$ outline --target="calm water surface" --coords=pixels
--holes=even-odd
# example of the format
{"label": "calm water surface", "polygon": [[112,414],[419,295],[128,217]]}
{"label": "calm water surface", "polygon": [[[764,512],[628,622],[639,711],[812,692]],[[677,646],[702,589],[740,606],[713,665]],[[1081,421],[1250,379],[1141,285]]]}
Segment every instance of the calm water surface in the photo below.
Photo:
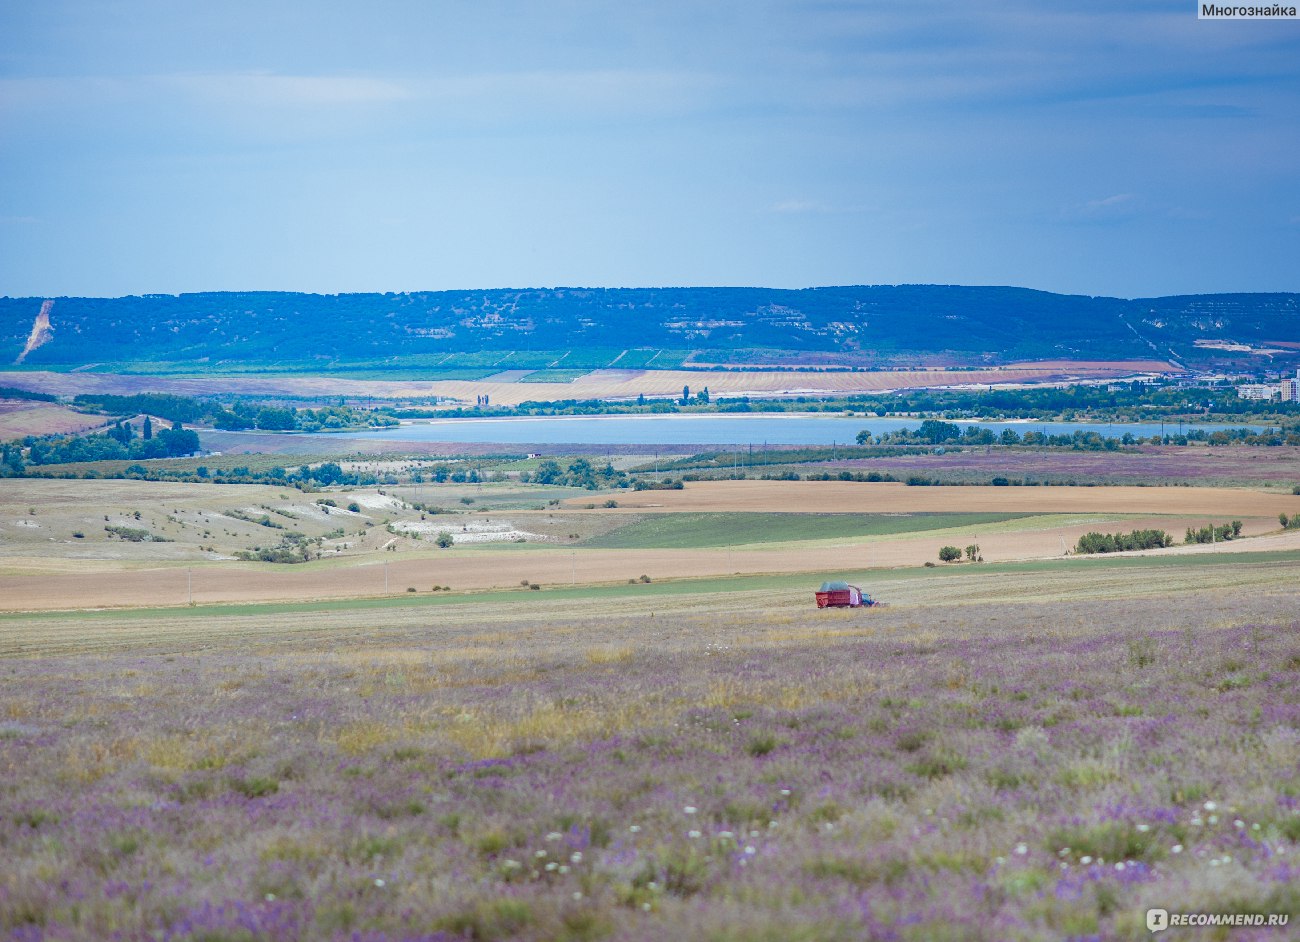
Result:
{"label": "calm water surface", "polygon": [[[851,417],[817,414],[732,415],[698,415],[558,417],[511,417],[488,419],[446,419],[416,422],[392,429],[341,434],[330,437],[402,441],[521,444],[536,443],[684,445],[826,445],[852,443],[864,428],[875,434],[918,427],[922,420],[914,418]],[[1144,437],[1161,434],[1161,423],[1098,423],[957,421],[958,426],[978,425],[998,433],[1009,428],[1021,433],[1039,431],[1049,434],[1070,434],[1079,429],[1095,431],[1106,437],[1121,437],[1127,433]],[[1257,425],[1182,425],[1184,431],[1195,428],[1211,431],[1227,428],[1249,427],[1262,431]],[[1165,423],[1164,434],[1178,434],[1179,422]]]}

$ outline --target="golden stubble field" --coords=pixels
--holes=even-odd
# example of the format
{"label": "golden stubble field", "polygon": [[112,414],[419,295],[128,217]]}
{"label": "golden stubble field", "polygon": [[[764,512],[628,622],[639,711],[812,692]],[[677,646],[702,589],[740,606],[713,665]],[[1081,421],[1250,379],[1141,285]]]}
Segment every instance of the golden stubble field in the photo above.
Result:
{"label": "golden stubble field", "polygon": [[[1059,557],[1085,532],[1162,528],[1178,539],[1186,527],[1241,518],[1246,539],[1216,546],[1174,547],[1161,553],[1300,549],[1300,531],[1278,533],[1277,514],[1300,514],[1300,496],[1273,492],[1211,488],[927,487],[839,482],[697,482],[680,491],[618,493],[619,507],[589,509],[591,496],[569,500],[558,518],[553,511],[485,511],[423,521],[400,500],[371,490],[303,495],[279,488],[124,481],[13,481],[0,488],[0,611],[346,598],[431,592],[434,585],[458,591],[512,588],[529,581],[549,587],[740,574],[809,573],[810,580],[842,571],[915,567],[934,560],[939,546],[978,543],[987,562]],[[916,533],[684,549],[593,549],[563,542],[489,543],[439,550],[427,539],[442,527],[462,533],[495,520],[532,532],[572,525],[591,533],[626,513],[726,512],[893,513],[984,511],[1034,514],[1019,520]],[[217,540],[273,542],[279,531],[245,518],[254,516],[322,535],[343,523],[349,535],[322,543],[325,557],[302,566],[242,562],[212,548]],[[165,536],[170,542],[128,542],[103,536],[104,517],[114,526],[140,527]],[[426,529],[393,534],[389,522]],[[337,501],[333,509],[314,502],[322,498]]]}

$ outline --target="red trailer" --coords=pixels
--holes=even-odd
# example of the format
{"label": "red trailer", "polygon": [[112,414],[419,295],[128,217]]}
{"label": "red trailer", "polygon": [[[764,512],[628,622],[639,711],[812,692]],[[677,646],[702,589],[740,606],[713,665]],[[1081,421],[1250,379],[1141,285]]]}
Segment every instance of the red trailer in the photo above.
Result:
{"label": "red trailer", "polygon": [[815,595],[818,608],[839,607],[872,607],[878,603],[856,586],[840,581],[829,581],[823,583]]}

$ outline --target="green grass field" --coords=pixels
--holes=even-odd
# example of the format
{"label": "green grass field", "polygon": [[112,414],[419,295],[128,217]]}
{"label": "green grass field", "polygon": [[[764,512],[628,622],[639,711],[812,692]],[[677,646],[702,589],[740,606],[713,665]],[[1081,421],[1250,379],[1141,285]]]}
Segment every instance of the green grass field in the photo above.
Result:
{"label": "green grass field", "polygon": [[[1138,557],[1106,556],[923,568],[851,570],[830,574],[867,588],[878,600],[893,605],[941,601],[954,604],[996,601],[1151,597],[1196,591],[1206,585],[1278,587],[1289,584],[1295,566],[1300,563],[1300,551]],[[189,631],[184,625],[200,628],[209,619],[255,619],[272,628],[278,618],[308,615],[345,616],[349,613],[367,613],[367,620],[390,615],[419,618],[421,610],[452,613],[463,606],[466,620],[478,620],[485,609],[528,607],[550,611],[597,603],[601,609],[634,611],[663,606],[712,604],[732,608],[777,604],[783,607],[810,605],[818,580],[806,573],[743,575],[567,587],[546,587],[540,593],[523,589],[411,594],[395,592],[389,596],[335,600],[80,610],[75,613],[76,624],[131,622],[169,624],[168,631]],[[69,611],[0,613],[0,628],[12,629],[69,623]],[[24,645],[0,644],[0,657],[20,653]]]}
{"label": "green grass field", "polygon": [[639,549],[660,548],[683,549],[889,535],[1001,523],[1035,515],[1002,513],[929,513],[868,515],[842,514],[759,513],[736,512],[732,513],[681,513],[646,515],[610,532],[585,540],[581,546],[604,549]]}
{"label": "green grass field", "polygon": [[524,383],[569,383],[588,374],[591,370],[584,368],[576,368],[572,369],[546,369],[538,370],[523,377],[518,381]]}

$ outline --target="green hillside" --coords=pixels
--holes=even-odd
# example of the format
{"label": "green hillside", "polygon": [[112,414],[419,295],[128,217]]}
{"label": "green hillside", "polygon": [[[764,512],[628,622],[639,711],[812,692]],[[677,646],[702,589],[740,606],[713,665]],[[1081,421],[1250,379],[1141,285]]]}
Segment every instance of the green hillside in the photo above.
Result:
{"label": "green hillside", "polygon": [[[789,290],[758,288],[516,289],[339,295],[262,292],[53,299],[45,341],[26,354],[24,368],[122,368],[140,372],[227,371],[255,367],[310,372],[353,370],[483,371],[671,368],[683,365],[812,365],[864,367],[924,363],[972,365],[1045,358],[1098,359],[1170,358],[1189,363],[1243,359],[1260,365],[1259,356],[1198,346],[1197,340],[1261,345],[1300,338],[1300,294],[1207,295],[1134,300],[1062,295],[1010,287],[914,286],[856,286]],[[44,299],[0,297],[0,361],[13,364],[23,352]]]}

